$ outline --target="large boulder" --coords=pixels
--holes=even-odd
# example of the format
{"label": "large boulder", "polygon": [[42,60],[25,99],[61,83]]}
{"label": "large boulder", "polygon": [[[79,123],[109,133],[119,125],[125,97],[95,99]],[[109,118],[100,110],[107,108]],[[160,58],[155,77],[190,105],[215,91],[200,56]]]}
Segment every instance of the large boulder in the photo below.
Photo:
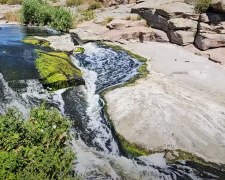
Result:
{"label": "large boulder", "polygon": [[[146,20],[148,24],[149,25],[154,28],[156,28],[164,31],[167,32],[169,31],[168,24],[169,19],[178,18],[192,19],[197,21],[198,19],[198,15],[196,15],[194,11],[194,7],[180,2],[171,2],[173,3],[169,3],[162,5],[157,6],[157,8],[148,8],[144,7],[144,6],[139,8],[135,7],[132,8],[131,13],[135,13],[139,14],[142,18]],[[185,23],[185,20],[179,19],[174,22],[175,23]],[[195,26],[196,23],[192,24],[191,26]],[[191,23],[191,21],[186,22],[189,23]],[[174,23],[171,23],[172,27],[174,27],[172,24]],[[183,22],[178,22],[179,20]]]}
{"label": "large boulder", "polygon": [[190,44],[194,42],[195,34],[195,32],[191,31],[184,31],[180,30],[176,31],[171,30],[169,33],[170,35],[170,41],[173,43],[180,45],[186,45]]}
{"label": "large boulder", "polygon": [[195,39],[195,44],[198,48],[202,50],[206,50],[212,48],[216,48],[225,46],[225,34],[218,34],[202,33],[198,33]]}
{"label": "large boulder", "polygon": [[221,12],[225,12],[225,0],[212,0],[211,5],[212,8],[216,11]]}
{"label": "large boulder", "polygon": [[173,19],[172,19],[168,21],[169,27],[169,29],[174,30],[196,30],[197,28],[197,24],[199,24],[195,21],[189,19],[179,18],[175,18]]}
{"label": "large boulder", "polygon": [[195,14],[194,7],[194,6],[186,4],[187,3],[177,2],[173,2],[175,3],[171,3],[165,4],[161,6],[157,7],[156,12],[160,15],[168,19],[178,17],[182,17],[182,15],[187,14]]}
{"label": "large boulder", "polygon": [[164,17],[158,14],[155,9],[147,8],[142,8],[138,9],[132,9],[131,12],[134,13],[138,13],[142,18],[146,20],[148,25],[154,28],[156,28],[162,30],[166,32],[168,31],[168,20]]}

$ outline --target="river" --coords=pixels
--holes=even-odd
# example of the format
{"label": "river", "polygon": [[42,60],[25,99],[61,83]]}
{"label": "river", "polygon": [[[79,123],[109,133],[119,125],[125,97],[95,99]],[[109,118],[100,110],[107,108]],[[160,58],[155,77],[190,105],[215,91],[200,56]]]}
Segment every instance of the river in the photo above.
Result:
{"label": "river", "polygon": [[73,128],[70,132],[75,135],[71,143],[77,155],[74,168],[77,173],[81,175],[81,179],[125,179],[130,180],[135,179],[152,180],[163,179],[169,180],[184,179],[220,179],[225,177],[225,173],[214,168],[183,161],[176,164],[168,164],[164,158],[164,153],[158,153],[148,156],[143,156],[133,159],[128,158],[120,147],[112,129],[104,113],[104,101],[100,98],[99,93],[108,88],[119,84],[123,84],[138,73],[137,68],[141,66],[141,63],[129,56],[126,52],[113,50],[112,48],[94,43],[88,43],[81,45],[85,50],[85,54],[69,54],[74,64],[81,69],[86,85],[64,89],[51,93],[44,89],[40,81],[39,75],[35,66],[35,60],[36,58],[35,49],[43,49],[47,51],[52,51],[51,49],[23,43],[19,41],[28,36],[47,36],[58,35],[55,31],[43,28],[28,28],[24,26],[11,25],[3,25],[0,32],[0,115],[9,107],[14,107],[23,113],[24,117],[28,117],[29,112],[31,108],[37,106],[46,101],[47,106],[58,108],[62,115],[67,116],[69,120],[73,122]]}

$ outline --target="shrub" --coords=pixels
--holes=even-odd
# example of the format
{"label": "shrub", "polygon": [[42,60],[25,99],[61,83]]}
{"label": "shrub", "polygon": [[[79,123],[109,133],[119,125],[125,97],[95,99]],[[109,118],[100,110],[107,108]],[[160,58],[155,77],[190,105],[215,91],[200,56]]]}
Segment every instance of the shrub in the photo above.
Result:
{"label": "shrub", "polygon": [[69,29],[72,25],[72,15],[69,10],[67,10],[61,7],[55,7],[51,6],[47,3],[39,0],[25,0],[22,7],[21,12],[21,20],[24,24],[37,25],[43,26],[45,25],[49,25],[50,27],[59,31],[68,31]]}
{"label": "shrub", "polygon": [[73,19],[71,13],[67,10],[61,7],[57,7],[52,11],[51,16],[51,18],[50,27],[57,30],[64,31],[66,32],[67,31],[72,27],[72,23]]}
{"label": "shrub", "polygon": [[211,3],[211,0],[200,0],[196,3],[195,7],[195,11],[198,13],[205,13],[209,7]]}
{"label": "shrub", "polygon": [[91,10],[93,10],[101,8],[101,4],[98,2],[93,2],[88,9]]}
{"label": "shrub", "polygon": [[73,172],[73,162],[75,155],[70,146],[66,144],[66,141],[70,139],[70,123],[65,118],[61,117],[56,109],[51,110],[47,110],[43,104],[42,107],[31,110],[30,117],[26,122],[22,117],[20,113],[12,109],[8,110],[5,115],[0,116],[0,166],[0,179],[30,179],[32,180],[65,179],[75,175]]}

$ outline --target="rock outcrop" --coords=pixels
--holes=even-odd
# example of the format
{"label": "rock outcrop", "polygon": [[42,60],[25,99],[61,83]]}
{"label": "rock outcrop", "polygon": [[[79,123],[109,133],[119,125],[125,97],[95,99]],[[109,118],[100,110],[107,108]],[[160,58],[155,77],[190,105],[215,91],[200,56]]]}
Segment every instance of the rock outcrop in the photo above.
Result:
{"label": "rock outcrop", "polygon": [[198,33],[195,39],[195,44],[198,48],[202,50],[206,50],[212,48],[216,48],[225,46],[225,17],[223,14],[213,13],[209,13],[205,14],[201,14],[200,16],[198,28]]}
{"label": "rock outcrop", "polygon": [[160,150],[169,149],[173,150],[180,149],[194,154],[208,161],[225,164],[225,140],[224,142],[225,126],[224,116],[225,110],[225,97],[224,88],[225,74],[224,67],[219,64],[209,61],[206,58],[192,54],[177,45],[153,42],[140,44],[136,43],[129,43],[123,46],[128,50],[150,59],[149,68],[151,72],[148,77],[139,80],[132,86],[127,86],[108,92],[105,96],[107,103],[109,116],[112,121],[117,132],[129,141],[137,144],[149,150]]}
{"label": "rock outcrop", "polygon": [[171,43],[172,43],[184,46],[191,44],[195,44],[200,50],[207,50],[207,49],[223,47],[225,46],[225,14],[221,13],[224,8],[224,0],[214,0],[211,5],[217,12],[208,12],[200,15],[195,13],[194,6],[190,5],[180,2],[173,2],[161,5],[151,8],[141,7],[141,5],[134,6],[131,10],[131,13],[136,13],[146,20],[148,25],[152,27],[166,32]]}
{"label": "rock outcrop", "polygon": [[147,22],[151,27],[156,28],[162,30],[167,33],[169,38],[171,42],[180,45],[186,45],[190,44],[194,42],[195,34],[197,31],[197,26],[198,22],[197,21],[199,16],[194,12],[194,7],[190,5],[184,3],[178,2],[172,2],[174,3],[170,3],[159,6],[155,9],[151,8],[135,8],[137,7],[132,8],[131,13],[135,13],[139,14],[142,18],[146,19]]}

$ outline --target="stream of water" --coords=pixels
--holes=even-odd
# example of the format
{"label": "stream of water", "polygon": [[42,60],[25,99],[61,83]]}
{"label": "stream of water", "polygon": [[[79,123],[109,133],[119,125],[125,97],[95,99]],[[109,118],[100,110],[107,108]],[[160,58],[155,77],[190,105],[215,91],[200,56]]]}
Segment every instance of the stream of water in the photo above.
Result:
{"label": "stream of water", "polygon": [[36,54],[34,50],[41,48],[50,51],[50,49],[22,43],[19,41],[28,36],[46,36],[53,35],[54,32],[47,29],[31,28],[31,29],[24,26],[12,26],[3,26],[0,30],[0,112],[1,115],[7,108],[12,106],[23,112],[24,116],[27,117],[31,108],[41,104],[45,100],[47,104],[58,108],[62,114],[67,116],[73,123],[73,128],[72,132],[78,136],[72,140],[73,151],[77,152],[77,158],[75,161],[75,169],[82,179],[102,179],[107,179],[148,180],[152,179],[154,180],[163,179],[167,180],[200,179],[220,179],[225,177],[224,172],[218,170],[214,168],[196,165],[184,161],[177,164],[168,164],[164,158],[164,153],[157,153],[150,156],[144,156],[133,159],[125,157],[119,146],[106,117],[103,110],[104,104],[99,95],[100,92],[112,86],[124,83],[137,74],[137,68],[142,64],[122,51],[116,51],[108,47],[92,43],[87,43],[81,46],[85,49],[85,54],[71,54],[71,58],[74,64],[81,69],[86,85],[60,90],[54,93],[49,93],[43,87],[39,80],[40,78],[35,65]]}

